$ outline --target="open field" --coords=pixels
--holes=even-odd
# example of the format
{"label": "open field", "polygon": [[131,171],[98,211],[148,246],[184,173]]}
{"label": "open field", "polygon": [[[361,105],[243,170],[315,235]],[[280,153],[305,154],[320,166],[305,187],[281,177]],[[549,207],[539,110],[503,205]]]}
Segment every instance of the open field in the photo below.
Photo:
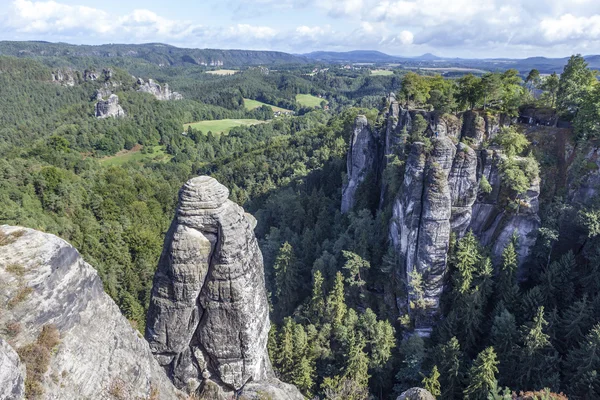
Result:
{"label": "open field", "polygon": [[239,72],[240,71],[235,70],[223,69],[219,70],[206,71],[206,73],[216,75],[220,75],[224,76],[228,75],[232,75]]}
{"label": "open field", "polygon": [[371,75],[378,76],[387,76],[395,74],[392,72],[394,71],[388,70],[376,69],[378,70],[371,70]]}
{"label": "open field", "polygon": [[296,101],[301,105],[307,107],[320,107],[320,104],[324,99],[308,94],[297,94],[296,97]]}
{"label": "open field", "polygon": [[274,112],[289,112],[292,110],[289,110],[262,102],[256,100],[244,98],[244,105],[247,110],[252,110],[260,107],[264,105],[266,105],[272,108]]}
{"label": "open field", "polygon": [[265,121],[253,119],[224,119],[220,120],[211,120],[196,122],[183,125],[186,130],[188,126],[192,126],[193,129],[196,129],[206,133],[210,131],[213,133],[228,133],[232,128],[244,125],[253,125],[258,124],[266,122]]}
{"label": "open field", "polygon": [[165,153],[163,146],[158,145],[152,147],[153,152],[141,153],[142,147],[141,145],[137,145],[130,150],[122,150],[115,155],[102,158],[98,161],[104,165],[109,166],[120,166],[130,161],[139,162],[154,160],[160,162],[166,162],[170,160],[171,156]]}

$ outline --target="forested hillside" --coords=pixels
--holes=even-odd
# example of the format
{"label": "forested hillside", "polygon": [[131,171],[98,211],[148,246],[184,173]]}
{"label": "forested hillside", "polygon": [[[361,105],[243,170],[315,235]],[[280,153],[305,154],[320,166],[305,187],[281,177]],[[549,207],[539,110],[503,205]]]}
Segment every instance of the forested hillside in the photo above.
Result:
{"label": "forested hillside", "polygon": [[[52,56],[39,57],[35,42],[26,57],[0,56],[0,223],[25,226],[57,234],[71,243],[100,274],[106,290],[134,326],[143,333],[154,272],[177,201],[177,191],[190,176],[211,175],[230,190],[230,197],[258,219],[256,232],[264,260],[272,323],[269,345],[270,357],[280,378],[297,386],[307,398],[338,399],[393,399],[410,387],[423,386],[440,399],[509,399],[512,391],[536,391],[541,398],[591,399],[600,397],[600,273],[598,266],[600,163],[597,156],[600,127],[600,85],[581,57],[573,56],[561,75],[542,76],[535,70],[523,77],[515,70],[449,79],[434,74],[400,73],[373,77],[367,71],[335,69],[308,75],[310,68],[277,66],[277,71],[247,68],[232,76],[212,76],[180,54],[106,46],[100,49],[51,45]],[[444,135],[434,128],[441,121],[462,125],[471,115],[480,135],[458,133],[454,145],[504,154],[497,167],[502,185],[479,178],[473,193],[482,198],[494,192],[496,211],[508,219],[522,215],[531,204],[528,192],[538,183],[539,225],[531,233],[531,247],[522,260],[517,236],[501,249],[501,257],[494,257],[495,236],[485,247],[471,230],[449,236],[440,302],[427,335],[418,330],[430,284],[427,277],[405,270],[389,232],[395,211],[390,192],[401,197],[412,148],[420,147],[423,161],[437,152]],[[397,106],[413,114],[410,125],[398,134],[378,170],[358,184],[351,207],[342,213],[342,190],[350,181],[347,159],[359,114],[378,141],[395,120],[389,115],[393,90]],[[205,133],[182,125],[199,120],[255,118],[264,123],[233,128],[228,134]],[[183,99],[162,101],[137,90],[133,76],[165,82],[183,95]],[[97,91],[109,87],[127,114],[121,118],[97,118],[94,113]],[[244,98],[295,111],[295,115],[275,116],[268,106],[246,111]],[[314,108],[299,105],[296,94],[313,94],[328,102]],[[110,163],[110,155],[141,151],[144,157],[119,164]],[[246,52],[245,66],[297,60],[250,58],[261,54]],[[110,79],[85,80],[85,70],[111,69]],[[76,77],[72,86],[51,79],[56,70],[69,71]],[[132,50],[143,63],[110,55]],[[431,182],[443,181],[433,173],[439,166],[432,165]],[[3,55],[10,53],[10,42],[0,46]],[[174,65],[158,69],[159,61]],[[153,156],[156,148],[168,157]],[[374,151],[383,154],[380,141]]]}

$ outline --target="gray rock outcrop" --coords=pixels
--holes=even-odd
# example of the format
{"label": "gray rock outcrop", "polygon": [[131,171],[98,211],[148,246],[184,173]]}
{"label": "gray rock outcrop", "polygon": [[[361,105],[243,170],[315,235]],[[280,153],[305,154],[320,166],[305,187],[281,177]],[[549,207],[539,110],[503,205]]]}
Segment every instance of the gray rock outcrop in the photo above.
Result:
{"label": "gray rock outcrop", "polygon": [[180,93],[171,91],[169,87],[168,83],[166,83],[162,86],[150,78],[146,83],[142,78],[138,78],[137,83],[139,86],[138,91],[152,94],[159,100],[180,100],[184,98]]}
{"label": "gray rock outcrop", "polygon": [[30,229],[2,225],[0,229],[0,234],[4,239],[0,248],[0,279],[2,283],[0,325],[19,324],[10,340],[14,349],[34,343],[43,327],[49,324],[56,326],[60,335],[60,343],[52,353],[48,369],[41,383],[44,391],[44,399],[77,399],[108,398],[117,390],[123,398],[155,398],[167,400],[177,399],[178,392],[154,358],[148,344],[121,313],[118,307],[103,290],[103,285],[95,270],[83,260],[77,251],[65,241],[55,236]]}
{"label": "gray rock outcrop", "polygon": [[435,400],[435,398],[428,390],[421,388],[415,387],[409,389],[401,394],[396,400]]}
{"label": "gray rock outcrop", "polygon": [[[356,191],[358,187],[370,173],[374,171],[378,157],[377,139],[374,135],[365,115],[358,115],[355,120],[353,132],[351,138],[350,148],[347,158],[347,182],[344,184],[341,209],[342,212],[348,212],[354,206]],[[372,174],[373,179],[377,176]]]}
{"label": "gray rock outcrop", "polygon": [[110,94],[106,101],[102,97],[102,93],[99,92],[99,97],[97,102],[95,106],[95,116],[100,119],[105,118],[111,117],[116,118],[121,118],[126,116],[125,112],[119,104],[118,96],[114,94]]}
{"label": "gray rock outcrop", "polygon": [[25,379],[26,373],[24,365],[21,362],[18,355],[12,347],[4,340],[0,337],[0,399],[7,400],[20,400],[24,398],[25,392]]}
{"label": "gray rock outcrop", "polygon": [[54,82],[66,86],[70,86],[70,87],[74,86],[77,82],[77,72],[69,68],[65,68],[63,69],[59,69],[52,72],[52,82]]}
{"label": "gray rock outcrop", "polygon": [[253,232],[254,221],[247,217],[243,209],[228,199],[229,190],[212,178],[201,176],[189,180],[179,192],[179,202],[175,217],[165,239],[165,244],[155,276],[147,322],[146,337],[156,358],[165,369],[177,387],[206,399],[228,399],[235,391],[253,399],[259,392],[272,393],[273,398],[294,400],[303,398],[295,387],[277,381],[272,370],[266,347],[270,326],[261,252]]}

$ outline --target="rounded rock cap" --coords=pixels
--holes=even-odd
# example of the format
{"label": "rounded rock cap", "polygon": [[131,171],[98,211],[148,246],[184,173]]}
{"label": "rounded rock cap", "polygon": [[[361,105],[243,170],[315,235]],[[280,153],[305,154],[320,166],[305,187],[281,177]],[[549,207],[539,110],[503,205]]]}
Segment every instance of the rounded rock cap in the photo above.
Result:
{"label": "rounded rock cap", "polygon": [[215,179],[209,176],[200,176],[188,180],[182,188],[180,192],[180,208],[185,209],[213,209],[222,205],[229,198],[229,190]]}

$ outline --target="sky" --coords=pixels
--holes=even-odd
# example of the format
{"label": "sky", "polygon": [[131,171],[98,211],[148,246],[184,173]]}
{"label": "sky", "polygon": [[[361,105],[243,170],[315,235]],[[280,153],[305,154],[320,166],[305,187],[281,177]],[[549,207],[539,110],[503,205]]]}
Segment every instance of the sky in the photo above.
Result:
{"label": "sky", "polygon": [[600,54],[600,0],[184,0],[55,0],[0,0],[0,40],[40,40],[78,44],[129,43],[161,42],[181,47],[268,50],[302,53],[320,50],[337,51],[360,50],[378,50],[392,55],[413,56],[429,53],[444,57],[493,58],[499,57],[520,58],[535,56],[562,57],[576,53],[587,54]]}

